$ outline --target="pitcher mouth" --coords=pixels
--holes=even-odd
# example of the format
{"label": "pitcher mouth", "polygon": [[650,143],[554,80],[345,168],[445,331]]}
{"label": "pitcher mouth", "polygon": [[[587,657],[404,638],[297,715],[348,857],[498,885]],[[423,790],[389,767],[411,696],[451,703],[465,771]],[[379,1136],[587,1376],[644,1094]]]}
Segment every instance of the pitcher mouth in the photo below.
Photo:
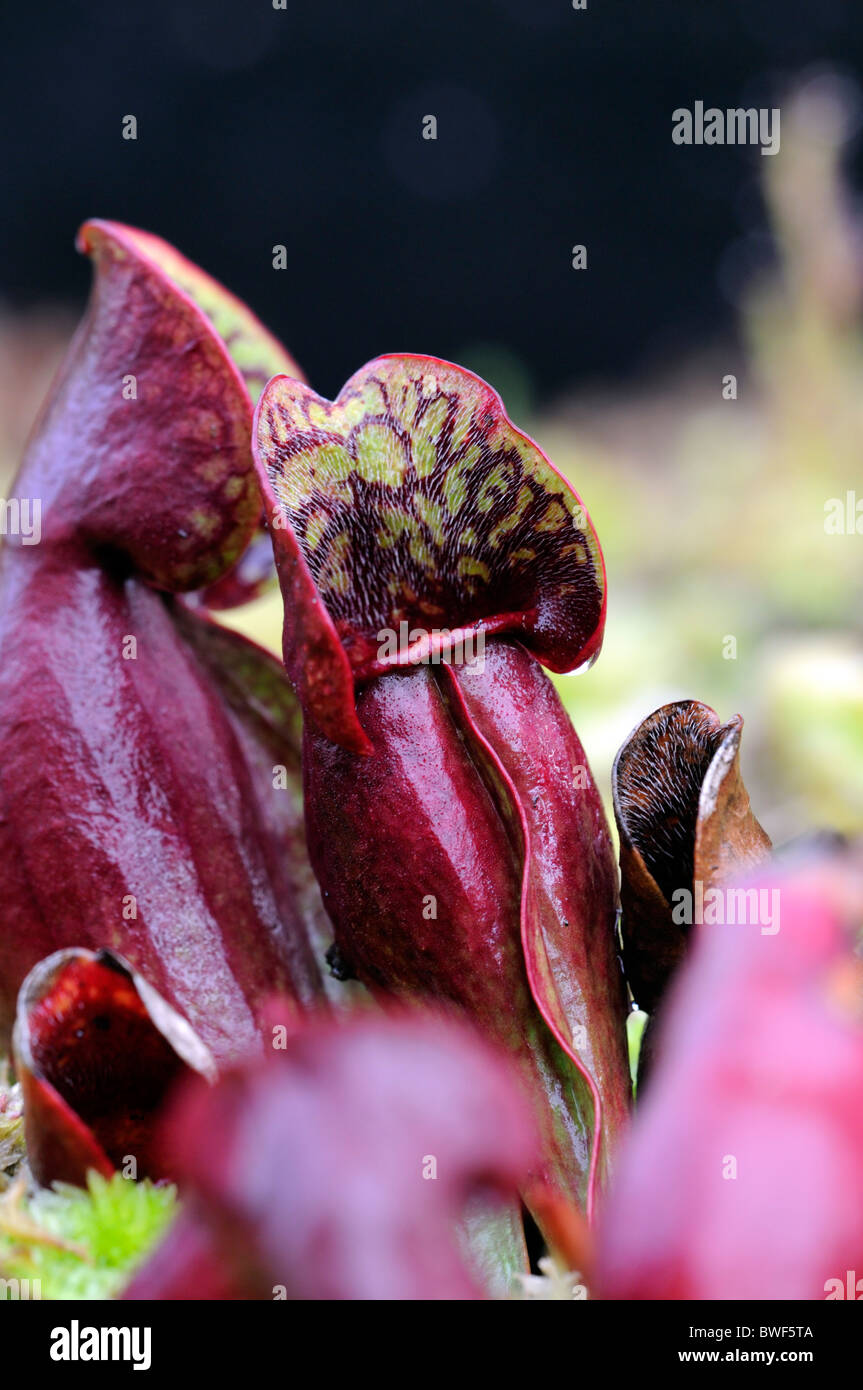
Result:
{"label": "pitcher mouth", "polygon": [[521,613],[508,613],[453,628],[425,628],[402,619],[397,628],[383,628],[377,633],[374,645],[369,638],[359,643],[345,644],[355,680],[359,686],[390,671],[425,665],[455,665],[479,672],[484,667],[486,639],[492,635],[510,633],[516,636],[523,627],[525,615]]}

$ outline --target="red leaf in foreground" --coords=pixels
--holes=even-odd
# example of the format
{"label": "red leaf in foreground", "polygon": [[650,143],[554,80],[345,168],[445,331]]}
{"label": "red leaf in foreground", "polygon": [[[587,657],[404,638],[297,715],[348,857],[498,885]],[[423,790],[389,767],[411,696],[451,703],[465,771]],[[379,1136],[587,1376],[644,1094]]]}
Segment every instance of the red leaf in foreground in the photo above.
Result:
{"label": "red leaf in foreground", "polygon": [[559,671],[589,662],[600,649],[605,609],[604,572],[597,538],[578,498],[533,442],[512,425],[492,388],[458,367],[428,357],[384,357],[358,371],[333,403],[283,376],[270,383],[257,407],[255,448],[285,603],[284,658],[303,705],[305,798],[310,855],[335,927],[339,956],[366,984],[407,997],[430,996],[459,1004],[488,1035],[514,1053],[531,1084],[544,1134],[543,1176],[591,1206],[631,1092],[624,1043],[625,1003],[615,944],[616,873],[607,825],[583,750],[539,661]]}
{"label": "red leaf in foreground", "polygon": [[662,1047],[648,1094],[635,1119],[602,1223],[597,1288],[604,1297],[618,1299],[822,1299],[844,1289],[848,1271],[863,1271],[863,864],[858,851],[809,862],[793,871],[772,867],[725,890],[757,895],[762,924],[704,926],[670,998],[662,1026]]}
{"label": "red leaf in foreground", "polygon": [[127,1290],[125,1298],[468,1299],[482,1296],[460,1253],[456,1225],[475,1193],[511,1198],[535,1157],[529,1109],[501,1060],[460,1024],[422,1014],[369,1015],[339,1026],[317,1023],[288,1037],[284,1051],[227,1073],[211,1090],[197,1085],[179,1100],[167,1127],[166,1148],[184,1191],[185,1209],[179,1222]]}
{"label": "red leaf in foreground", "polygon": [[[80,238],[96,264],[92,302],[34,431],[14,494],[42,508],[39,545],[13,535],[4,547],[0,588],[0,849],[5,867],[3,935],[0,941],[0,1034],[9,1032],[18,987],[37,960],[62,946],[110,947],[121,952],[188,1020],[219,1058],[240,1052],[257,1039],[259,1005],[276,988],[307,1002],[322,990],[304,918],[284,861],[296,852],[276,843],[274,767],[296,761],[297,705],[276,663],[240,638],[224,635],[233,696],[202,650],[209,624],[189,613],[178,626],[176,602],[154,590],[181,591],[219,579],[237,559],[257,525],[261,504],[250,456],[251,401],[245,380],[213,325],[229,338],[250,383],[291,361],[239,303],[159,239],[109,223],[89,223]],[[292,710],[274,723],[237,716],[237,686],[245,680],[261,706]]]}

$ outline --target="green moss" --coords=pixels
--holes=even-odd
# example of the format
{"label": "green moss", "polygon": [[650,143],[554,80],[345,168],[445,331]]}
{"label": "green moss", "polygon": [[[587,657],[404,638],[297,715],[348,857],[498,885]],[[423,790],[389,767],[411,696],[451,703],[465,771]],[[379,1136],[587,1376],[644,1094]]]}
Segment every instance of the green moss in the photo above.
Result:
{"label": "green moss", "polygon": [[176,1209],[176,1190],[170,1186],[131,1181],[116,1173],[109,1181],[91,1172],[87,1190],[60,1184],[13,1205],[9,1192],[0,1207],[0,1278],[40,1280],[42,1299],[105,1299],[114,1296],[164,1233]]}

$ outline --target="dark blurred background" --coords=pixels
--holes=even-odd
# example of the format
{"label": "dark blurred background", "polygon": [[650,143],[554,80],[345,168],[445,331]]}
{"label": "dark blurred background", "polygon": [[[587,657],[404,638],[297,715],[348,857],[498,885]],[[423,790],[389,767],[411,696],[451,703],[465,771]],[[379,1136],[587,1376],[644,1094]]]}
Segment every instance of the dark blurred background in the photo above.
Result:
{"label": "dark blurred background", "polygon": [[[727,284],[768,252],[757,180],[764,160],[753,148],[681,148],[671,143],[671,111],[700,99],[720,107],[771,103],[791,73],[822,61],[848,71],[863,65],[863,15],[847,0],[595,0],[577,12],[568,0],[454,0],[426,5],[384,0],[361,3],[288,0],[284,11],[267,0],[156,0],[13,4],[5,0],[0,68],[3,204],[0,232],[0,294],[16,308],[48,297],[80,303],[89,273],[71,249],[74,230],[91,214],[131,222],[162,234],[245,297],[287,343],[319,390],[332,395],[356,366],[379,351],[408,349],[460,359],[482,357],[485,344],[505,344],[524,389],[541,402],[574,383],[620,376],[734,328]],[[588,273],[571,270],[571,246],[588,246]],[[291,268],[274,273],[271,247],[284,242]],[[438,140],[420,138],[425,114],[438,117]],[[122,117],[137,117],[138,140],[122,139]]]}

